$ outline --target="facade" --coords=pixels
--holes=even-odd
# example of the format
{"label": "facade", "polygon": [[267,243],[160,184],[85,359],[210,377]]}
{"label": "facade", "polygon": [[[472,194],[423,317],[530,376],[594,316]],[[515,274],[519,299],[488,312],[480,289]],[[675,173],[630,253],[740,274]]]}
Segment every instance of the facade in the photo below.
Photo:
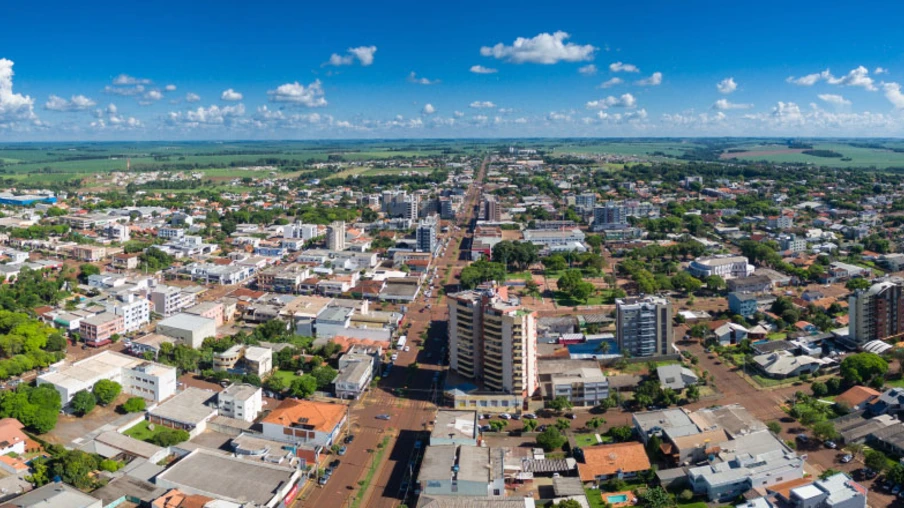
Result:
{"label": "facade", "polygon": [[576,228],[574,229],[561,231],[555,230],[523,230],[524,240],[539,246],[552,252],[562,252],[571,251],[586,252],[588,247],[584,244],[585,236],[583,231]]}
{"label": "facade", "polygon": [[784,235],[779,238],[780,247],[782,251],[803,252],[807,250],[807,244],[806,239],[797,237],[794,233],[790,235]]}
{"label": "facade", "polygon": [[248,384],[233,384],[228,387],[219,393],[217,397],[217,406],[220,415],[249,422],[253,422],[261,411],[263,407],[262,400],[262,389]]}
{"label": "facade", "polygon": [[185,313],[202,317],[214,320],[216,327],[222,326],[227,319],[224,315],[224,304],[217,302],[204,302],[194,306],[184,309]]}
{"label": "facade", "polygon": [[741,293],[733,292],[728,294],[728,302],[730,311],[741,316],[746,318],[751,316],[757,312],[758,304],[756,296],[749,293]]}
{"label": "facade", "polygon": [[629,354],[632,358],[643,358],[664,356],[672,353],[673,333],[671,303],[665,298],[649,296],[647,297],[634,297],[616,300],[616,336],[620,352]]}
{"label": "facade", "polygon": [[713,275],[717,275],[726,280],[734,278],[747,277],[753,274],[754,270],[754,266],[748,263],[748,259],[743,256],[713,256],[707,257],[697,258],[689,264],[688,271],[694,276],[701,279]]}
{"label": "facade", "polygon": [[272,371],[272,350],[268,348],[238,344],[221,353],[214,353],[213,360],[213,371],[222,371],[239,372],[253,374],[262,377]]}
{"label": "facade", "polygon": [[373,378],[374,367],[372,361],[369,359],[353,362],[348,362],[344,366],[340,367],[338,375],[334,380],[335,394],[337,398],[344,399],[358,399],[366,390]]}
{"label": "facade", "polygon": [[345,221],[335,221],[328,226],[327,231],[327,248],[332,251],[343,251],[346,247],[346,238]]}
{"label": "facade", "polygon": [[132,293],[118,296],[111,304],[107,306],[107,310],[123,318],[123,329],[125,333],[134,332],[150,322],[150,304],[146,299],[138,297]]}
{"label": "facade", "polygon": [[158,285],[154,290],[150,292],[150,299],[154,306],[154,311],[158,314],[168,317],[180,312],[184,309],[195,305],[196,299],[196,295],[173,286]]}
{"label": "facade", "polygon": [[598,206],[593,209],[594,215],[594,229],[599,230],[608,227],[612,227],[623,226],[627,224],[627,212],[624,205],[610,201],[601,206]]}
{"label": "facade", "polygon": [[169,227],[163,227],[158,229],[156,237],[169,240],[175,240],[183,238],[185,235],[185,231],[184,229]]}
{"label": "facade", "polygon": [[595,406],[609,397],[609,379],[602,373],[596,360],[574,360],[562,361],[554,360],[540,362],[540,383],[544,399],[552,400],[560,396],[564,397],[575,406]]}
{"label": "facade", "polygon": [[181,313],[165,319],[157,323],[156,330],[157,333],[178,339],[188,346],[199,350],[205,338],[216,337],[216,325],[214,320],[196,315],[184,313]]}
{"label": "facade", "polygon": [[782,230],[792,228],[793,226],[793,219],[788,216],[781,215],[779,216],[771,216],[767,218],[766,227],[770,229]]}
{"label": "facade", "polygon": [[484,198],[484,217],[487,222],[500,222],[501,218],[501,208],[495,196],[489,195]]}
{"label": "facade", "polygon": [[423,252],[432,253],[436,251],[437,243],[437,234],[438,224],[436,216],[434,215],[419,221],[416,231],[416,251]]}
{"label": "facade", "polygon": [[177,384],[176,379],[176,368],[139,359],[110,351],[104,351],[99,354],[38,376],[37,384],[50,384],[59,392],[64,405],[70,401],[76,392],[84,390],[90,391],[96,382],[102,379],[107,379],[120,383],[124,392],[157,402],[161,401],[175,394]]}
{"label": "facade", "polygon": [[596,193],[584,193],[576,196],[575,199],[575,204],[576,208],[583,210],[594,210],[596,203]]}
{"label": "facade", "polygon": [[855,347],[874,340],[884,340],[904,333],[904,285],[889,281],[876,283],[867,290],[856,291],[849,299],[849,336],[844,341],[850,347]]}
{"label": "facade", "polygon": [[727,287],[730,292],[749,293],[757,293],[767,291],[772,287],[772,280],[768,277],[764,275],[751,275],[753,276],[731,279],[727,281]]}
{"label": "facade", "polygon": [[79,332],[81,337],[87,345],[94,347],[99,347],[111,343],[113,335],[121,334],[125,332],[123,317],[109,312],[105,312],[80,321]]}

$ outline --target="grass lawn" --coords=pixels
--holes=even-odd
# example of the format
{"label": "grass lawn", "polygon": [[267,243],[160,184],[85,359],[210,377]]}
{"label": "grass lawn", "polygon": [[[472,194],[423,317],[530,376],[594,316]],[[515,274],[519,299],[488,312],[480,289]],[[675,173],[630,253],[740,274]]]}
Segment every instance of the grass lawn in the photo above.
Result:
{"label": "grass lawn", "polygon": [[591,508],[604,508],[608,505],[602,500],[601,491],[598,489],[593,489],[585,488],[585,494],[589,504]]}
{"label": "grass lawn", "polygon": [[292,371],[277,370],[273,372],[272,376],[278,378],[282,379],[286,385],[291,385],[293,380],[299,377]]}
{"label": "grass lawn", "polygon": [[636,374],[647,371],[648,364],[653,363],[657,367],[667,365],[676,364],[680,363],[676,360],[663,360],[661,361],[650,362],[646,362],[638,361],[640,362],[629,363],[621,372],[628,374]]}
{"label": "grass lawn", "polygon": [[767,339],[770,340],[784,340],[787,336],[787,334],[782,332],[775,332],[767,334]]}
{"label": "grass lawn", "polygon": [[167,427],[159,425],[155,426],[154,430],[149,429],[149,422],[145,420],[124,432],[125,435],[141,441],[150,442],[153,437],[162,430],[166,430]]}
{"label": "grass lawn", "polygon": [[904,388],[904,378],[899,378],[901,379],[886,379],[884,383],[886,387],[903,388]]}
{"label": "grass lawn", "polygon": [[[586,433],[582,434],[575,434],[575,441],[577,446],[582,448],[594,446],[598,444],[595,433]],[[604,443],[607,436],[602,436]]]}
{"label": "grass lawn", "polygon": [[705,502],[701,501],[693,501],[686,503],[678,503],[678,508],[706,508],[709,506]]}

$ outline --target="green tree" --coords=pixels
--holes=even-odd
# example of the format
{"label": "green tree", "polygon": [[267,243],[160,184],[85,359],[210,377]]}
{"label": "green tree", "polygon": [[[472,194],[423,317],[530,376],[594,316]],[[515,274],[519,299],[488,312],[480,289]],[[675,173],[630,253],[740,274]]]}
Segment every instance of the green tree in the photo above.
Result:
{"label": "green tree", "polygon": [[495,432],[501,432],[508,424],[508,422],[504,420],[491,420],[489,423],[491,430]]}
{"label": "green tree", "polygon": [[622,426],[617,426],[610,428],[607,434],[612,437],[614,441],[619,442],[626,442],[632,439],[633,435],[633,427],[626,425]]}
{"label": "green tree", "polygon": [[181,443],[190,439],[190,435],[186,430],[165,428],[157,431],[152,439],[152,443],[165,448]]}
{"label": "green tree", "polygon": [[839,435],[835,428],[834,424],[829,420],[814,423],[812,430],[815,437],[823,441],[833,440],[837,439]]}
{"label": "green tree", "polygon": [[144,398],[140,397],[130,397],[122,406],[124,411],[128,413],[136,413],[144,411],[146,408],[146,402]]}
{"label": "green tree", "polygon": [[539,423],[536,419],[524,419],[522,425],[522,430],[525,432],[532,432],[538,427]]}
{"label": "green tree", "polygon": [[559,430],[564,431],[570,428],[571,424],[570,420],[563,418],[558,418],[555,423],[555,428],[556,426]]}
{"label": "green tree", "polygon": [[595,430],[599,428],[606,423],[605,419],[598,417],[594,417],[587,421],[586,427]]}
{"label": "green tree", "polygon": [[870,449],[865,452],[864,457],[864,462],[865,466],[875,471],[880,472],[884,471],[888,466],[889,461],[885,455],[881,452],[876,450]]}
{"label": "green tree", "polygon": [[93,393],[83,390],[76,393],[73,397],[71,402],[71,406],[76,413],[81,416],[87,415],[89,413],[95,408],[97,402]]}
{"label": "green tree", "polygon": [[312,395],[317,389],[317,380],[313,375],[305,374],[293,380],[290,386],[289,393],[293,396],[299,398],[306,398]]}
{"label": "green tree", "polygon": [[782,428],[780,423],[776,421],[771,421],[767,423],[767,427],[773,434],[778,435],[781,433]]}
{"label": "green tree", "polygon": [[849,280],[845,285],[846,288],[851,291],[864,290],[868,289],[872,285],[868,279],[858,277]]}
{"label": "green tree", "polygon": [[54,476],[60,476],[64,482],[81,489],[88,489],[93,485],[93,481],[90,476],[95,471],[100,467],[100,460],[98,456],[77,450],[70,451],[66,451],[54,457],[50,463],[50,473]]}
{"label": "green tree", "polygon": [[697,402],[700,398],[700,391],[698,385],[691,385],[687,387],[686,392],[685,392],[688,400],[692,402]]}
{"label": "green tree", "polygon": [[100,268],[92,264],[88,263],[84,263],[79,266],[80,273],[79,276],[79,280],[83,283],[87,283],[88,277],[92,275],[96,275],[100,274]]}
{"label": "green tree", "polygon": [[896,485],[900,485],[904,484],[904,465],[898,463],[891,467],[886,474],[886,478],[894,484]]}
{"label": "green tree", "polygon": [[841,472],[837,470],[832,468],[829,468],[819,475],[820,480],[825,480]]}
{"label": "green tree", "polygon": [[109,404],[115,400],[121,392],[122,388],[120,384],[111,380],[103,379],[95,383],[92,391],[98,403],[105,406]]}
{"label": "green tree", "polygon": [[567,438],[563,435],[557,427],[553,426],[549,426],[546,430],[537,436],[537,444],[542,447],[545,451],[549,452],[562,447],[567,442]]}
{"label": "green tree", "polygon": [[321,390],[329,386],[337,376],[338,372],[333,368],[324,365],[313,369],[310,374],[317,380],[317,389]]}
{"label": "green tree", "polygon": [[554,505],[555,507],[560,508],[582,508],[581,503],[573,499],[566,499]]}
{"label": "green tree", "polygon": [[271,375],[271,377],[264,383],[264,387],[268,390],[275,392],[281,392],[286,389],[289,388],[289,384],[285,377],[275,375]]}
{"label": "green tree", "polygon": [[814,397],[822,397],[828,395],[828,389],[826,384],[819,381],[814,381],[811,385],[811,389]]}
{"label": "green tree", "polygon": [[888,370],[888,365],[886,361],[878,355],[868,352],[863,352],[847,356],[841,363],[841,374],[843,379],[850,384],[859,384],[866,383],[879,376],[884,376]]}
{"label": "green tree", "polygon": [[709,275],[704,280],[705,285],[706,283],[707,288],[713,291],[718,291],[723,289],[726,287],[726,283],[724,279],[720,276],[716,275]]}
{"label": "green tree", "polygon": [[676,502],[673,496],[667,492],[664,488],[656,486],[658,487],[649,487],[639,493],[638,497],[642,506],[649,508],[672,508],[676,506]]}
{"label": "green tree", "polygon": [[562,396],[558,396],[551,400],[546,402],[546,407],[560,413],[565,410],[573,408],[573,404],[569,401],[567,397]]}

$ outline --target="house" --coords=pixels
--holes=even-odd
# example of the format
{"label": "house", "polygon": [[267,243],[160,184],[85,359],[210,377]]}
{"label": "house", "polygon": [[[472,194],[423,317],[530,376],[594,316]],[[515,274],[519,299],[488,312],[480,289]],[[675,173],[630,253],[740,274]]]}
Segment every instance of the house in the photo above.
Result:
{"label": "house", "polygon": [[744,327],[735,323],[727,322],[714,330],[714,333],[720,345],[724,346],[736,344],[747,338],[747,329]]}
{"label": "house", "polygon": [[581,481],[585,483],[600,483],[612,478],[626,479],[636,477],[638,473],[648,470],[652,467],[643,444],[636,442],[626,442],[614,444],[589,447],[581,449],[581,455],[578,467]]}
{"label": "house", "polygon": [[772,285],[772,280],[768,277],[764,275],[757,275],[756,274],[749,276],[726,280],[727,287],[730,292],[749,293],[758,293],[768,291]]}
{"label": "house", "polygon": [[217,408],[215,404],[211,404],[212,395],[209,391],[192,387],[188,387],[182,392],[147,412],[147,420],[153,424],[187,431],[193,438],[202,433],[206,429],[208,421],[217,415]]}
{"label": "house", "polygon": [[755,364],[763,373],[766,376],[773,379],[784,379],[799,376],[802,374],[813,374],[823,365],[823,361],[806,355],[796,356],[792,353],[788,351],[777,351],[772,353],[754,356],[753,360]]}
{"label": "house", "polygon": [[881,393],[871,388],[859,385],[853,387],[838,395],[834,398],[836,403],[840,402],[846,404],[852,411],[865,410],[870,403],[881,396]]}
{"label": "house", "polygon": [[102,501],[62,482],[51,482],[5,502],[2,506],[13,508],[103,508]]}
{"label": "house", "polygon": [[24,425],[14,418],[3,418],[0,422],[0,456],[12,454],[20,455],[25,454],[27,445],[28,438],[22,431]]}
{"label": "house", "polygon": [[112,343],[113,336],[125,332],[124,317],[110,312],[104,312],[95,316],[81,320],[79,326],[79,333],[87,345],[94,347],[98,347]]}
{"label": "house", "polygon": [[344,366],[340,367],[338,374],[334,380],[335,396],[341,399],[358,399],[365,391],[373,378],[374,366],[372,359],[368,357],[367,359],[362,359],[358,361],[346,361]]}
{"label": "house", "polygon": [[251,385],[250,384],[233,384],[217,394],[217,407],[220,415],[249,422],[253,422],[261,411],[263,407],[262,398],[262,388]]}
{"label": "house", "polygon": [[657,375],[662,389],[669,388],[679,392],[689,386],[697,384],[699,380],[697,375],[691,370],[678,364],[671,364],[657,367]]}
{"label": "house", "polygon": [[743,293],[733,292],[728,294],[728,303],[730,311],[745,318],[751,317],[757,312],[758,304],[756,296],[751,293]]}
{"label": "house", "polygon": [[868,404],[868,412],[874,415],[889,414],[894,414],[904,409],[904,388],[890,388],[884,392],[877,398]]}
{"label": "house", "polygon": [[264,436],[277,441],[311,443],[326,447],[330,446],[337,441],[347,417],[347,407],[343,405],[295,399],[286,399],[261,421]]}
{"label": "house", "polygon": [[272,371],[272,350],[268,348],[256,346],[248,346],[241,344],[236,344],[225,351],[213,354],[213,371],[218,372],[226,371],[228,372],[253,374],[262,377]]}
{"label": "house", "polygon": [[544,399],[551,400],[561,396],[569,400],[574,406],[596,406],[603,400],[609,398],[609,383],[608,379],[599,368],[599,363],[595,360],[543,360],[538,363],[539,371],[539,380]]}
{"label": "house", "polygon": [[673,437],[684,435],[696,434],[700,431],[698,427],[691,419],[687,411],[680,409],[669,409],[663,410],[632,413],[632,423],[637,434],[646,445],[652,436],[662,436],[666,432]]}

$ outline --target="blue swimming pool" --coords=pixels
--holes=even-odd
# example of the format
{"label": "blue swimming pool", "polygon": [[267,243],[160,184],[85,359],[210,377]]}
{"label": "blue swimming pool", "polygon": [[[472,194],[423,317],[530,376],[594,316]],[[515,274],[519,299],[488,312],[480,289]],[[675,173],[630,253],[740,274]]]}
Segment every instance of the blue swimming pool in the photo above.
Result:
{"label": "blue swimming pool", "polygon": [[629,497],[625,494],[619,494],[617,495],[611,495],[607,496],[607,502],[611,504],[623,503],[627,501]]}

